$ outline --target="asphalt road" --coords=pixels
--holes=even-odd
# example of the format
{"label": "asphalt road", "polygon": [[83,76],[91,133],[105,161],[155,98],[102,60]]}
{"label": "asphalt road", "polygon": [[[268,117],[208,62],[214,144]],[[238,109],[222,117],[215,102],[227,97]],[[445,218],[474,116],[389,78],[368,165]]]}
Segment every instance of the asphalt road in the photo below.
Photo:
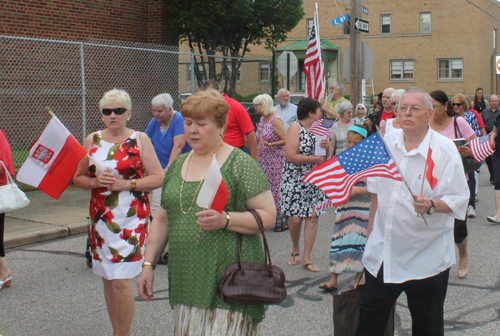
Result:
{"label": "asphalt road", "polygon": [[[108,335],[112,333],[103,295],[102,282],[86,265],[84,254],[87,236],[83,234],[42,243],[34,244],[8,250],[6,258],[14,276],[12,287],[0,291],[0,335],[9,336]],[[452,267],[445,309],[445,321],[446,335],[500,335],[500,284],[498,268],[500,225],[492,225],[485,220],[485,216],[494,214],[493,186],[489,185],[487,168],[483,165],[480,177],[480,187],[477,217],[468,221],[471,259],[471,271],[465,279],[458,279],[456,266]],[[288,299],[279,306],[271,306],[261,327],[261,335],[331,335],[333,331],[332,318],[332,294],[322,293],[317,286],[329,278],[328,263],[332,225],[335,214],[331,210],[320,219],[320,226],[313,254],[313,262],[322,269],[319,273],[309,272],[299,266],[286,265],[291,251],[291,242],[288,233],[267,233],[273,262],[284,269],[288,280]],[[135,315],[132,330],[132,335],[173,335],[173,314],[168,301],[167,267],[160,265],[155,272],[155,300],[147,303],[136,297]],[[398,301],[396,312],[396,335],[411,335],[411,322],[404,293]],[[351,289],[354,276],[340,276],[340,290]]]}

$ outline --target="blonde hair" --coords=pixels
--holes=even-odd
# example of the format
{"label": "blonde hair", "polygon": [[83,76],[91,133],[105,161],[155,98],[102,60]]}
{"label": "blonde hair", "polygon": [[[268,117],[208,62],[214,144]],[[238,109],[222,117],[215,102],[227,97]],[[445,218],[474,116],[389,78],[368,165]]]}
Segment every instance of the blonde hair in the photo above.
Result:
{"label": "blonde hair", "polygon": [[105,92],[99,103],[99,109],[101,112],[103,108],[113,103],[119,104],[121,105],[128,110],[131,110],[132,107],[131,102],[131,98],[129,94],[125,91],[120,89],[115,89]]}
{"label": "blonde hair", "polygon": [[464,106],[464,110],[467,111],[469,109],[469,105],[467,97],[463,94],[457,94],[452,98],[451,102],[456,99],[460,101]]}
{"label": "blonde hair", "polygon": [[180,111],[183,117],[195,119],[210,118],[216,123],[219,128],[222,128],[226,125],[228,116],[229,106],[224,97],[217,91],[213,89],[208,89],[204,91],[200,91],[190,96],[185,100],[182,103],[180,107]]}
{"label": "blonde hair", "polygon": [[255,105],[262,104],[263,108],[262,112],[264,116],[267,116],[272,114],[275,113],[274,102],[270,95],[266,94],[262,94],[257,96],[253,99],[253,104]]}

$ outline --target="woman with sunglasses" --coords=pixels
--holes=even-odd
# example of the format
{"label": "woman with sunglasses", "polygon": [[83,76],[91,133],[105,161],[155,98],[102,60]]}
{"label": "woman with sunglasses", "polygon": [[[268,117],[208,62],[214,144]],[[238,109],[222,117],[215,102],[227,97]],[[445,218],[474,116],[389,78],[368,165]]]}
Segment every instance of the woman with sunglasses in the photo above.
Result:
{"label": "woman with sunglasses", "polygon": [[362,124],[364,121],[366,117],[366,108],[364,104],[360,103],[356,106],[355,114],[356,116],[357,117],[353,118],[357,124]]}
{"label": "woman with sunglasses", "polygon": [[[113,335],[130,335],[130,331],[134,312],[134,293],[131,279],[142,271],[146,237],[148,233],[150,209],[147,191],[154,190],[162,185],[164,174],[149,138],[144,134],[127,128],[126,124],[131,116],[131,100],[129,94],[122,90],[114,89],[105,93],[99,103],[104,129],[91,134],[85,140],[83,146],[93,158],[93,163],[86,156],[80,161],[73,181],[77,187],[92,191],[89,211],[90,215],[89,240],[93,261],[92,265],[94,273],[103,279],[105,300],[113,329]],[[143,175],[147,170],[147,178]]]}
{"label": "woman with sunglasses", "polygon": [[[447,137],[451,140],[462,137],[468,142],[476,137],[474,131],[464,118],[460,117],[457,112],[462,112],[464,97],[455,96],[452,100],[453,109],[451,109],[447,94],[439,89],[430,93],[432,99],[432,103],[435,113],[429,124],[433,130]],[[470,257],[467,248],[468,241],[467,216],[464,220],[455,219],[454,226],[454,237],[455,243],[459,251],[459,255],[458,274],[461,279],[468,274],[470,267]],[[461,145],[458,149],[462,157],[471,156],[470,148]],[[468,179],[468,174],[465,175]]]}
{"label": "woman with sunglasses", "polygon": [[471,104],[472,109],[476,110],[477,112],[482,113],[483,110],[489,107],[488,103],[484,97],[484,92],[482,88],[477,88],[476,91],[473,102]]}

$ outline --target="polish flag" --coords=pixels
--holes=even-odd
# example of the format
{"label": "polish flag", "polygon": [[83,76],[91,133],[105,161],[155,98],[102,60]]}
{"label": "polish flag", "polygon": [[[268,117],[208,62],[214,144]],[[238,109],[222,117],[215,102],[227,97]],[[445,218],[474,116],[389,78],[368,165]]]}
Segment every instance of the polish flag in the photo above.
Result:
{"label": "polish flag", "polygon": [[60,121],[57,117],[52,117],[48,125],[40,136],[30,149],[28,157],[20,169],[17,175],[17,181],[36,187],[41,190],[54,199],[58,199],[75,174],[78,163],[87,152]]}
{"label": "polish flag", "polygon": [[426,177],[433,191],[438,182],[437,176],[439,171],[437,165],[439,164],[439,160],[441,155],[441,151],[439,146],[431,137],[427,158],[427,166]]}
{"label": "polish flag", "polygon": [[228,200],[229,196],[229,192],[222,177],[215,155],[214,154],[212,163],[208,171],[202,186],[199,193],[197,200],[197,205],[203,208],[215,210],[222,213],[225,206]]}

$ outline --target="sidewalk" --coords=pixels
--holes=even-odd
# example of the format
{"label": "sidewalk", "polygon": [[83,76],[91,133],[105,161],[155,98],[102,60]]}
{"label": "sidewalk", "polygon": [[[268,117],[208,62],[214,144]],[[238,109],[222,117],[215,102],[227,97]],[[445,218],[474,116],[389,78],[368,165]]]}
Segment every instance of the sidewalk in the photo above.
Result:
{"label": "sidewalk", "polygon": [[38,190],[26,192],[27,197],[32,201],[27,207],[13,212],[6,213],[5,218],[5,232],[4,236],[5,248],[11,248],[24,245],[87,232],[87,224],[88,210],[90,198],[90,191],[78,189],[71,185],[64,191],[59,200],[55,200]]}

